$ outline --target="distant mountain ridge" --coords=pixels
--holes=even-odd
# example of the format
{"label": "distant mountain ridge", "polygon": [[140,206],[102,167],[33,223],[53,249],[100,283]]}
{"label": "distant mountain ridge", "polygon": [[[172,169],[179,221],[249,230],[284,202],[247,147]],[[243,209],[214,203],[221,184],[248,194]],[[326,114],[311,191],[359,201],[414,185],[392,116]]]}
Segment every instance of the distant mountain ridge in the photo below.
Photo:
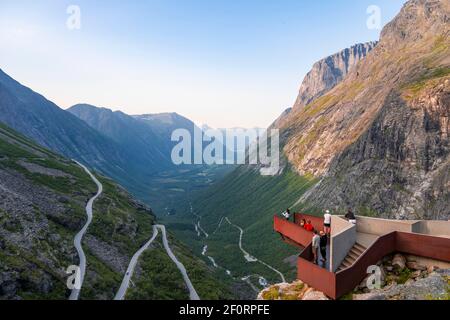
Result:
{"label": "distant mountain ridge", "polygon": [[[79,258],[74,245],[74,237],[84,225],[86,219],[85,204],[98,189],[85,171],[76,163],[40,146],[0,122],[0,300],[63,300],[69,297],[67,267],[79,264]],[[133,254],[150,238],[155,218],[150,208],[137,201],[125,190],[106,177],[94,172],[95,177],[103,184],[103,192],[94,204],[93,219],[83,240],[83,247],[87,256],[86,274],[80,294],[80,299],[95,300],[113,299],[119,288]],[[127,293],[126,299],[188,299],[189,295],[181,274],[164,249],[160,240],[156,240],[139,260],[136,273],[133,277],[133,286]],[[183,245],[170,236],[170,245],[175,255],[183,261],[194,285],[203,299],[229,299],[233,297],[227,288],[216,279],[211,269]]]}
{"label": "distant mountain ridge", "polygon": [[319,61],[314,64],[311,71],[305,77],[300,88],[298,97],[294,105],[293,109],[299,109],[307,105],[317,98],[321,96],[342,81],[349,72],[375,48],[378,43],[379,42],[375,41],[361,44],[357,44],[325,58]]}
{"label": "distant mountain ridge", "polygon": [[185,167],[174,166],[171,157],[172,148],[177,142],[171,141],[172,131],[182,128],[192,132],[196,126],[192,121],[174,113],[151,115],[129,116],[122,112],[116,112],[103,108],[98,108],[88,104],[74,106],[67,111],[62,109],[41,95],[22,85],[0,70],[0,121],[43,146],[68,158],[75,159],[112,178],[139,199],[150,205],[159,214],[175,211],[181,200],[190,196],[190,190],[206,187],[227,172],[228,168],[207,168],[203,166]]}
{"label": "distant mountain ridge", "polygon": [[[195,190],[205,188],[228,172],[232,170],[232,166],[180,165],[175,165],[172,160],[172,148],[180,142],[172,140],[172,135],[175,130],[182,129],[187,130],[193,139],[195,130],[203,135],[202,129],[190,120],[176,113],[168,113],[136,115],[129,115],[120,111],[113,111],[109,109],[86,104],[79,104],[71,107],[67,111],[84,121],[92,128],[117,143],[127,156],[127,160],[136,170],[136,181],[128,183],[124,181],[124,186],[145,202],[150,204],[156,213],[160,216],[165,214],[170,215],[180,210],[181,206],[180,202],[190,201],[191,193]],[[207,142],[192,141],[191,152],[193,156],[195,148],[202,151]]]}
{"label": "distant mountain ridge", "polygon": [[155,129],[150,123],[142,121],[136,118],[119,111],[115,112],[106,108],[100,108],[86,104],[78,104],[66,110],[85,122],[91,127],[114,141],[124,149],[129,161],[133,161],[136,165],[140,162],[142,166],[152,167],[155,171],[169,168],[173,166],[170,158],[171,148],[171,142],[170,137],[157,131],[164,125],[158,121],[154,122],[159,126]]}
{"label": "distant mountain ridge", "polygon": [[[115,172],[119,172],[125,168],[125,157],[117,144],[97,132],[76,117],[61,109],[53,103],[37,93],[19,83],[0,70],[0,121],[30,138],[42,145],[70,158],[74,158],[89,164],[95,168],[99,168],[111,175]],[[115,162],[115,166],[108,164]]]}

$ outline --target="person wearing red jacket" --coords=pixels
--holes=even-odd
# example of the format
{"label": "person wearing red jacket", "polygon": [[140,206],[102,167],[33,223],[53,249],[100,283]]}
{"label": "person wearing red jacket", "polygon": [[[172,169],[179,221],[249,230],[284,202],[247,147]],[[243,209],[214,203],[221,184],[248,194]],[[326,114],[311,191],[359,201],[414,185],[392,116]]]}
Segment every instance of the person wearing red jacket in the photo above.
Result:
{"label": "person wearing red jacket", "polygon": [[313,232],[314,230],[314,228],[311,222],[311,220],[308,220],[304,227],[305,229],[306,230],[310,232]]}

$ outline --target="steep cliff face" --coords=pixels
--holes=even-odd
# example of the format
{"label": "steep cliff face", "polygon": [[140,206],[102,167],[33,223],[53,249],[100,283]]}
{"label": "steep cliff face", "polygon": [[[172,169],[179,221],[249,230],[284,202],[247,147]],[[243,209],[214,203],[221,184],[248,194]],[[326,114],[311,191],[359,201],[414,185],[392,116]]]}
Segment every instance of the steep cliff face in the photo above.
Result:
{"label": "steep cliff face", "polygon": [[[342,81],[345,77],[360,61],[366,57],[368,53],[374,49],[378,42],[369,42],[362,44],[357,44],[325,58],[315,63],[310,71],[304,78],[300,87],[299,94],[293,107],[286,109],[272,124],[268,129],[286,127],[286,123],[291,115],[327,93]],[[285,137],[290,135],[284,131]]]}
{"label": "steep cliff face", "polygon": [[346,206],[358,207],[368,213],[399,217],[420,217],[447,218],[450,214],[448,207],[449,165],[448,149],[449,137],[449,90],[448,83],[450,74],[449,23],[450,5],[448,1],[432,0],[412,0],[405,4],[399,15],[385,27],[378,45],[348,73],[344,80],[329,91],[304,107],[293,110],[283,122],[281,127],[285,155],[299,173],[323,177],[322,181],[298,202],[305,206],[319,208],[327,207],[342,208]]}
{"label": "steep cliff face", "polygon": [[317,207],[343,209],[347,206],[357,207],[358,212],[399,219],[406,218],[447,219],[450,215],[450,152],[449,136],[450,98],[450,78],[445,78],[423,90],[418,96],[408,101],[407,94],[394,92],[387,98],[380,113],[367,132],[333,161],[330,170],[320,183],[302,199]]}
{"label": "steep cliff face", "polygon": [[294,109],[299,109],[307,105],[317,98],[321,96],[342,81],[345,76],[373,49],[376,47],[377,42],[369,42],[362,44],[358,44],[337,53],[315,63],[311,71],[306,76],[300,88],[298,97],[294,106]]}

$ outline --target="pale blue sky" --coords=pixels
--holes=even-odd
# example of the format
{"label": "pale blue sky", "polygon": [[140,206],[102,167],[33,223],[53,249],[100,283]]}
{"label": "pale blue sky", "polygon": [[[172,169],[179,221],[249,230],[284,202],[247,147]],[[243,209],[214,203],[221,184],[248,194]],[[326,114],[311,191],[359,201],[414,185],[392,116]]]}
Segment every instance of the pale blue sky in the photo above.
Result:
{"label": "pale blue sky", "polygon": [[[0,68],[16,79],[65,108],[77,103],[88,103],[134,114],[176,111],[200,124],[206,123],[214,127],[266,127],[286,108],[293,104],[301,81],[314,62],[353,44],[378,39],[380,30],[369,30],[366,25],[368,15],[365,10],[371,5],[380,6],[383,25],[391,20],[400,9],[405,0],[332,0],[312,1],[290,0],[134,0],[89,0],[0,0]],[[67,7],[73,4],[81,8],[81,29],[71,31],[66,27]]]}

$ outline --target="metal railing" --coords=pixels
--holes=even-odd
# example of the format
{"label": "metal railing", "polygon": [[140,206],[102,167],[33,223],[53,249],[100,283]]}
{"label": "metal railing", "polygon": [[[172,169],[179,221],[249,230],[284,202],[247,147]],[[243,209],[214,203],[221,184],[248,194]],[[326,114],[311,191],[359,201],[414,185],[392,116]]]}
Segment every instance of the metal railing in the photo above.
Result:
{"label": "metal railing", "polygon": [[374,265],[384,257],[395,252],[400,252],[434,259],[442,261],[450,262],[450,239],[446,238],[427,235],[394,231],[379,238],[358,258],[352,266],[337,273],[333,273],[317,265],[312,262],[313,258],[311,244],[312,238],[312,234],[297,225],[282,218],[274,216],[274,229],[289,240],[304,247],[298,258],[297,267],[297,278],[312,287],[324,293],[332,299],[337,299],[342,296],[351,291],[368,275],[367,270],[369,266]]}

